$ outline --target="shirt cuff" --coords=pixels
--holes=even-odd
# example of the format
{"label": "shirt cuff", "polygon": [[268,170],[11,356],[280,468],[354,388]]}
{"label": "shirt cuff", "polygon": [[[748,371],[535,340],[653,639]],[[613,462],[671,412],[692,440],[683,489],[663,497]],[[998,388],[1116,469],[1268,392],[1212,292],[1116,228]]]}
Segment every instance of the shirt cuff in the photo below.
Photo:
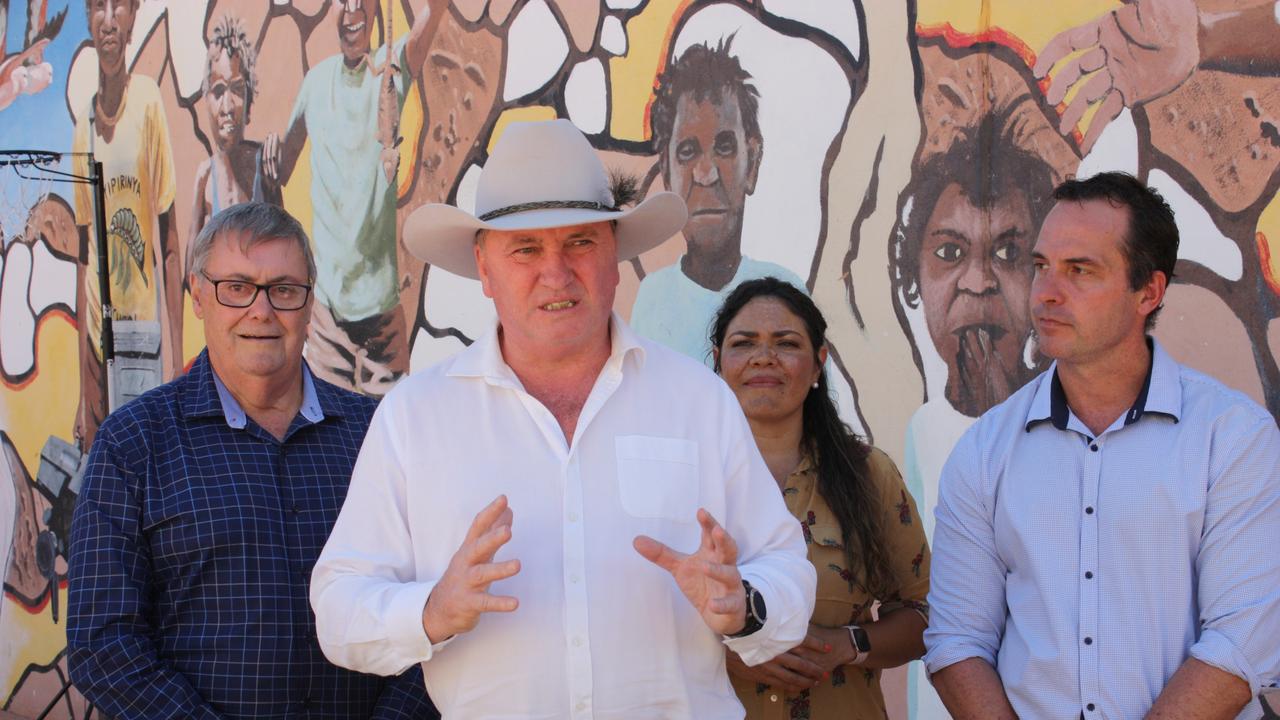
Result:
{"label": "shirt cuff", "polygon": [[[736,638],[723,635],[723,642],[729,649],[738,654],[746,665],[753,666],[766,662],[802,642],[808,629],[808,614],[802,623],[798,622],[794,611],[784,617],[783,612],[787,605],[786,598],[769,583],[761,577],[744,573],[743,577],[764,597],[766,608],[766,621],[760,629],[750,635]],[[798,637],[789,637],[798,633]]]}
{"label": "shirt cuff", "polygon": [[978,658],[983,660],[993,667],[997,667],[994,653],[984,649],[981,645],[966,641],[954,641],[944,642],[929,648],[922,660],[928,674],[932,675],[952,665],[971,658]]}
{"label": "shirt cuff", "polygon": [[1242,679],[1249,684],[1251,696],[1256,696],[1261,688],[1261,679],[1248,659],[1232,641],[1219,631],[1210,628],[1203,631],[1199,639],[1189,650],[1189,655],[1199,661]]}
{"label": "shirt cuff", "polygon": [[421,662],[426,662],[438,651],[450,642],[452,638],[433,644],[429,640],[423,625],[423,614],[427,600],[435,585],[435,581],[434,582],[408,583],[398,591],[388,607],[388,629],[401,647],[406,656],[419,658]]}

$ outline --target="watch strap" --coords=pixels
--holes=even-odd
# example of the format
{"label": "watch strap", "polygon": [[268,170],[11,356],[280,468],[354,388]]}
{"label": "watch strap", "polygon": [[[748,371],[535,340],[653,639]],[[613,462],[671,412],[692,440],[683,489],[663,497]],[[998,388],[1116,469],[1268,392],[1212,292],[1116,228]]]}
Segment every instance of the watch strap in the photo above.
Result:
{"label": "watch strap", "polygon": [[765,621],[765,610],[763,596],[744,578],[742,582],[744,588],[746,607],[746,622],[742,630],[726,637],[733,638],[740,638],[748,636],[763,628]]}

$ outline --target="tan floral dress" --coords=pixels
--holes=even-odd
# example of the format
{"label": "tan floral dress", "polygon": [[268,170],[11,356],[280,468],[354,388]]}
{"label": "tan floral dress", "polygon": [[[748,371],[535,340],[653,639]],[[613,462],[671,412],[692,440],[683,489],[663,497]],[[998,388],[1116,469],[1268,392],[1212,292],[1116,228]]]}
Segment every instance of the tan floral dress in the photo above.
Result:
{"label": "tan floral dress", "polygon": [[[817,569],[817,598],[812,623],[830,627],[870,623],[875,599],[867,593],[847,567],[839,522],[817,491],[817,469],[807,456],[788,478],[782,491],[789,510],[802,523],[809,559]],[[894,583],[879,607],[879,615],[904,607],[912,608],[926,617],[930,554],[915,503],[891,458],[874,447],[868,458],[871,482],[878,489],[883,515],[882,526]],[[880,671],[850,665],[839,668],[821,686],[795,694],[762,684],[731,678],[748,720],[807,719],[824,720],[828,718],[879,720],[886,718],[885,702],[880,687]]]}

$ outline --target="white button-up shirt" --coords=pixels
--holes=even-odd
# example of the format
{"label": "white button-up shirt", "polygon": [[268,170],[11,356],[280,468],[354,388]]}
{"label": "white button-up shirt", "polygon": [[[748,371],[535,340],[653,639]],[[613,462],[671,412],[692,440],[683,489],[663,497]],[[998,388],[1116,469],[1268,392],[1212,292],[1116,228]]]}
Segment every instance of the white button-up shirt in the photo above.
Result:
{"label": "white button-up shirt", "polygon": [[[1280,553],[1280,433],[1272,416],[1243,395],[1174,361],[1155,343],[1149,377],[1134,406],[1097,437],[1071,412],[1053,367],[981,418],[960,440],[942,473],[933,553],[926,663],[931,673],[972,656],[996,667],[1013,707],[1022,718],[1143,718],[1178,667],[1191,657],[1246,680],[1253,694],[1280,678]],[[1255,699],[1239,716],[1256,719],[1262,713]]]}
{"label": "white button-up shirt", "polygon": [[[501,355],[496,329],[453,358],[403,380],[382,402],[365,440],[341,515],[315,569],[311,594],[322,649],[339,666],[388,675],[422,662],[428,690],[445,718],[741,718],[744,714],[723,669],[726,644],[755,665],[801,642],[813,609],[816,575],[806,556],[800,525],[789,515],[734,396],[712,372],[688,358],[638,337],[615,315],[612,321],[612,351],[583,408],[570,444],[550,411],[525,391]],[[683,552],[694,552],[700,542],[697,508],[709,510],[738,543],[740,572],[767,600],[765,628],[745,638],[725,640],[707,627],[667,572],[643,559],[631,546],[634,536],[645,533]],[[513,536],[494,560],[520,559],[521,572],[490,587],[490,593],[517,597],[516,612],[485,614],[474,630],[432,647],[420,622],[424,604],[480,509],[505,492],[513,513]]]}

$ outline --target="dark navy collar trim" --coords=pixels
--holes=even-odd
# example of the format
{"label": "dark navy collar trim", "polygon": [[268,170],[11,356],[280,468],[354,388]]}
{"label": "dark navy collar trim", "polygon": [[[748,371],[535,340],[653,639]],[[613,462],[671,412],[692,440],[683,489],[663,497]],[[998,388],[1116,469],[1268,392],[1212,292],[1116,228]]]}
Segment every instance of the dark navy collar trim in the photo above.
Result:
{"label": "dark navy collar trim", "polygon": [[[1035,426],[1046,421],[1051,422],[1056,429],[1063,431],[1067,430],[1070,413],[1068,402],[1056,368],[1055,366],[1051,379],[1050,398],[1050,414],[1048,418],[1037,418],[1029,420],[1024,427],[1028,432]],[[1149,335],[1146,339],[1150,356],[1148,369],[1139,393],[1130,409],[1125,414],[1124,426],[1129,426],[1148,414],[1168,416],[1177,423],[1177,417],[1172,414],[1156,410],[1148,410],[1146,406],[1150,390],[1155,362],[1155,350],[1152,338]]]}

